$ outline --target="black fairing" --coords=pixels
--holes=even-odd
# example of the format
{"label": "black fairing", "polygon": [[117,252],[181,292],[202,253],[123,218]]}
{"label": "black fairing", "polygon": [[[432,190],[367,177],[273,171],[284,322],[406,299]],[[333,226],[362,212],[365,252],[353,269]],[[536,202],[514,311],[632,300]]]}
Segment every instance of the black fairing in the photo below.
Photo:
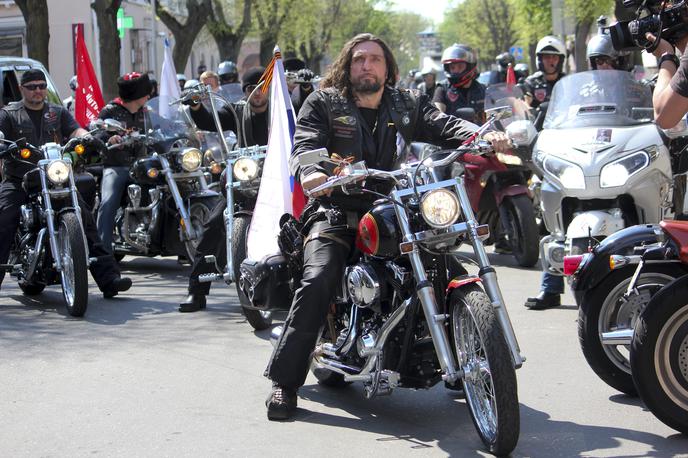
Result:
{"label": "black fairing", "polygon": [[572,291],[583,291],[594,287],[610,274],[609,259],[609,255],[630,255],[634,254],[634,247],[646,244],[652,244],[658,242],[659,238],[656,232],[659,228],[659,224],[647,224],[628,227],[621,230],[606,238],[598,245],[593,250],[593,256],[585,264],[579,273],[574,276],[571,285]]}
{"label": "black fairing", "polygon": [[395,258],[399,253],[400,233],[396,218],[394,204],[390,203],[384,203],[375,207],[369,212],[376,224],[378,230],[379,242],[377,253],[372,254],[376,257],[385,258]]}
{"label": "black fairing", "polygon": [[[159,159],[155,157],[149,157],[136,160],[132,166],[130,172],[131,177],[137,184],[144,185],[150,185],[152,186],[164,181],[164,177],[162,173],[162,165]],[[147,173],[150,168],[156,168],[159,172],[156,178],[149,177]]]}

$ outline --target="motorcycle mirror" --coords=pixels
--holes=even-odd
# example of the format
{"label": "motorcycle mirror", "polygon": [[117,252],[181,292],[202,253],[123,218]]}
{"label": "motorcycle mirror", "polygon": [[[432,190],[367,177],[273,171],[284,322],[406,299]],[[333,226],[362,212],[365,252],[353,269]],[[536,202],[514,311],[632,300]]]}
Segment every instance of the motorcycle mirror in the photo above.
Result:
{"label": "motorcycle mirror", "polygon": [[326,148],[320,148],[314,150],[301,153],[298,156],[298,162],[300,167],[305,167],[309,166],[323,162],[336,163],[330,159],[328,152]]}
{"label": "motorcycle mirror", "polygon": [[537,135],[537,131],[530,120],[518,120],[509,124],[506,129],[506,133],[510,140],[517,146],[529,146],[533,141]]}
{"label": "motorcycle mirror", "polygon": [[508,106],[501,106],[485,110],[485,112],[488,117],[493,117],[494,120],[497,121],[509,118],[513,116],[513,112],[512,107]]}
{"label": "motorcycle mirror", "polygon": [[103,121],[103,127],[109,132],[117,132],[122,131],[125,129],[124,125],[120,122],[114,119],[107,119]]}

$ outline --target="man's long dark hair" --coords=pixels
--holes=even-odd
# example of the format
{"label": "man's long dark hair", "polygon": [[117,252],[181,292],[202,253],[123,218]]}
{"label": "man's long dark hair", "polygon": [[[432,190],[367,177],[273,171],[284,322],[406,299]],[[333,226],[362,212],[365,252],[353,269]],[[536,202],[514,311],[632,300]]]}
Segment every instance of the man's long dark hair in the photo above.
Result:
{"label": "man's long dark hair", "polygon": [[382,48],[386,63],[387,69],[387,77],[383,85],[394,86],[396,83],[398,72],[398,67],[395,59],[390,49],[384,41],[378,37],[369,33],[363,33],[357,35],[347,42],[338,56],[332,64],[327,74],[320,84],[321,88],[333,87],[339,89],[345,97],[352,95],[352,88],[350,71],[353,53],[353,49],[359,44],[365,42],[372,42],[376,43]]}

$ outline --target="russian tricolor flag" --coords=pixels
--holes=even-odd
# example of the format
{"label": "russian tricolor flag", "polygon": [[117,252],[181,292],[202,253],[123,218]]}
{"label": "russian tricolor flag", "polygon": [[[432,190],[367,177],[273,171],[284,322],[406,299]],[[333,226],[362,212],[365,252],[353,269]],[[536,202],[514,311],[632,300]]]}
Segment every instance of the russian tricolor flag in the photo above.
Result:
{"label": "russian tricolor flag", "polygon": [[279,230],[279,220],[284,213],[290,213],[299,218],[305,204],[305,197],[300,186],[290,174],[288,162],[292,150],[295,125],[294,110],[288,92],[280,50],[276,46],[273,58],[261,79],[263,92],[270,88],[270,118],[268,147],[262,173],[260,186],[248,236],[248,258],[258,260],[266,255],[278,252],[277,237]]}

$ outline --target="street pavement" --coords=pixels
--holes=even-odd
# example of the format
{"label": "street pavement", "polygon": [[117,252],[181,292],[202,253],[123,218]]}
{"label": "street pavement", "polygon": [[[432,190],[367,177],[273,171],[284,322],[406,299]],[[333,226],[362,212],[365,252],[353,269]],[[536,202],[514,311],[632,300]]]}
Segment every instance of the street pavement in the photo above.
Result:
{"label": "street pavement", "polygon": [[[122,296],[108,301],[92,286],[88,311],[82,320],[67,316],[58,287],[51,287],[37,297],[24,297],[12,278],[6,277],[0,293],[0,457],[161,456],[282,456],[289,457],[356,456],[486,456],[463,401],[440,385],[426,391],[397,389],[391,396],[365,400],[360,383],[338,390],[320,387],[311,374],[300,392],[297,420],[280,424],[267,421],[264,403],[271,384],[262,375],[271,352],[267,331],[255,333],[243,318],[234,290],[221,283],[213,284],[206,311],[182,315],[176,308],[184,296],[189,268],[178,265],[174,259],[126,258],[122,263],[123,273],[134,278],[134,287]],[[688,456],[688,439],[662,424],[638,400],[618,393],[598,379],[586,363],[577,342],[577,310],[568,291],[560,308],[543,311],[529,311],[522,306],[526,297],[538,291],[540,272],[536,269],[518,269],[510,256],[491,255],[522,350],[528,360],[518,374],[522,435],[513,457],[655,457]]]}

